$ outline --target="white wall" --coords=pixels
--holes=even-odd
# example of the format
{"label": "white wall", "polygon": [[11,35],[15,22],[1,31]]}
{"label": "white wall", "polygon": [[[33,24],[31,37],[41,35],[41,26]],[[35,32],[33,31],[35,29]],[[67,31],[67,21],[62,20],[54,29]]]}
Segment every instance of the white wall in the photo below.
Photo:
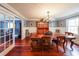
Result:
{"label": "white wall", "polygon": [[26,22],[22,21],[22,38],[23,40],[26,36],[25,37],[25,33],[28,28],[29,32],[30,33],[34,33],[38,30],[37,29],[36,27],[25,27],[24,24]]}
{"label": "white wall", "polygon": [[61,34],[62,33],[66,32],[66,20],[57,20],[59,21],[55,21],[49,22],[49,30],[53,32],[57,31],[56,30],[56,29],[60,29]]}
{"label": "white wall", "polygon": [[27,28],[29,31],[29,33],[36,33],[37,29],[36,27],[23,27],[22,32],[22,38],[23,40],[26,36],[25,35]]}
{"label": "white wall", "polygon": [[66,29],[65,27],[49,27],[49,30],[53,32],[57,31],[56,30],[56,29],[60,29],[61,33],[63,33],[67,30]]}

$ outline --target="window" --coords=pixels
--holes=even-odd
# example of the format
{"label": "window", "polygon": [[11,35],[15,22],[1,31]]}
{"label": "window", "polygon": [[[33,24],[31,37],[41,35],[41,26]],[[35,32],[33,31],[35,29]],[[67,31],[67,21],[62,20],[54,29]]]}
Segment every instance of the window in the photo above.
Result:
{"label": "window", "polygon": [[[10,16],[9,12],[7,15],[6,12],[4,13],[0,13],[0,53],[4,51],[5,49],[10,47],[11,45],[15,44],[15,34],[14,36],[15,32],[15,30],[14,32],[15,28],[14,26],[16,23],[18,28],[19,27],[17,23],[16,21],[15,23],[16,17],[15,16],[11,14]],[[17,20],[17,21],[21,21],[20,20],[18,17]],[[19,23],[20,23],[21,22],[19,22]],[[18,31],[18,33],[19,33],[19,32]]]}
{"label": "window", "polygon": [[[4,49],[8,48],[12,43],[13,45],[13,19],[15,19],[7,15],[0,13],[0,52],[4,51]],[[4,45],[4,43],[5,43],[5,44]]]}
{"label": "window", "polygon": [[4,42],[4,15],[2,14],[0,14],[0,51],[1,53],[4,49],[4,45],[2,45]]}
{"label": "window", "polygon": [[4,15],[2,14],[0,14],[0,44],[4,43]]}
{"label": "window", "polygon": [[67,19],[67,24],[66,22],[67,26],[67,31],[70,32],[75,33],[73,34],[78,34],[78,17],[73,18]]}

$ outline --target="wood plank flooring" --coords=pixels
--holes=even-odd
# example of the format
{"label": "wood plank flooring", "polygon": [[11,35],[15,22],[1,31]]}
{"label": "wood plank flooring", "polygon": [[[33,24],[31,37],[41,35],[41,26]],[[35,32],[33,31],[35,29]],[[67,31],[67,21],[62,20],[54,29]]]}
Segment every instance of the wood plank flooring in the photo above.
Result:
{"label": "wood plank flooring", "polygon": [[79,47],[74,45],[73,47],[74,49],[72,52],[69,46],[71,44],[69,43],[65,49],[66,49],[66,53],[63,52],[62,46],[59,47],[59,52],[57,52],[56,48],[53,44],[51,47],[53,47],[49,50],[51,51],[32,51],[30,44],[31,41],[30,38],[26,38],[23,40],[17,39],[16,42],[16,46],[5,56],[75,56],[79,55]]}

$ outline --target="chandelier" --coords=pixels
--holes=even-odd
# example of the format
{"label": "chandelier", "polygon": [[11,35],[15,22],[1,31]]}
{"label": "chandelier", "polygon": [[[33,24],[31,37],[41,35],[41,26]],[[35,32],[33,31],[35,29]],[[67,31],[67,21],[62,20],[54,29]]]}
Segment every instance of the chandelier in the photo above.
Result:
{"label": "chandelier", "polygon": [[50,19],[52,19],[52,15],[51,15],[50,11],[47,11],[46,13],[46,17],[45,17],[40,20],[44,22],[49,22]]}

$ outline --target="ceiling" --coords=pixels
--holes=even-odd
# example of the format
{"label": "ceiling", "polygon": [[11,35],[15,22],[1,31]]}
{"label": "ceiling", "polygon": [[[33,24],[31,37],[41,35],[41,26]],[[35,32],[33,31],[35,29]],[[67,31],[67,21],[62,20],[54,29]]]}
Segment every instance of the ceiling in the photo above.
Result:
{"label": "ceiling", "polygon": [[50,16],[51,14],[53,18],[54,15],[54,17],[59,18],[67,16],[77,14],[75,13],[79,14],[78,11],[79,13],[79,4],[77,3],[10,3],[8,4],[14,8],[25,17],[31,19],[38,19],[43,18],[47,15],[47,11],[50,11]]}

